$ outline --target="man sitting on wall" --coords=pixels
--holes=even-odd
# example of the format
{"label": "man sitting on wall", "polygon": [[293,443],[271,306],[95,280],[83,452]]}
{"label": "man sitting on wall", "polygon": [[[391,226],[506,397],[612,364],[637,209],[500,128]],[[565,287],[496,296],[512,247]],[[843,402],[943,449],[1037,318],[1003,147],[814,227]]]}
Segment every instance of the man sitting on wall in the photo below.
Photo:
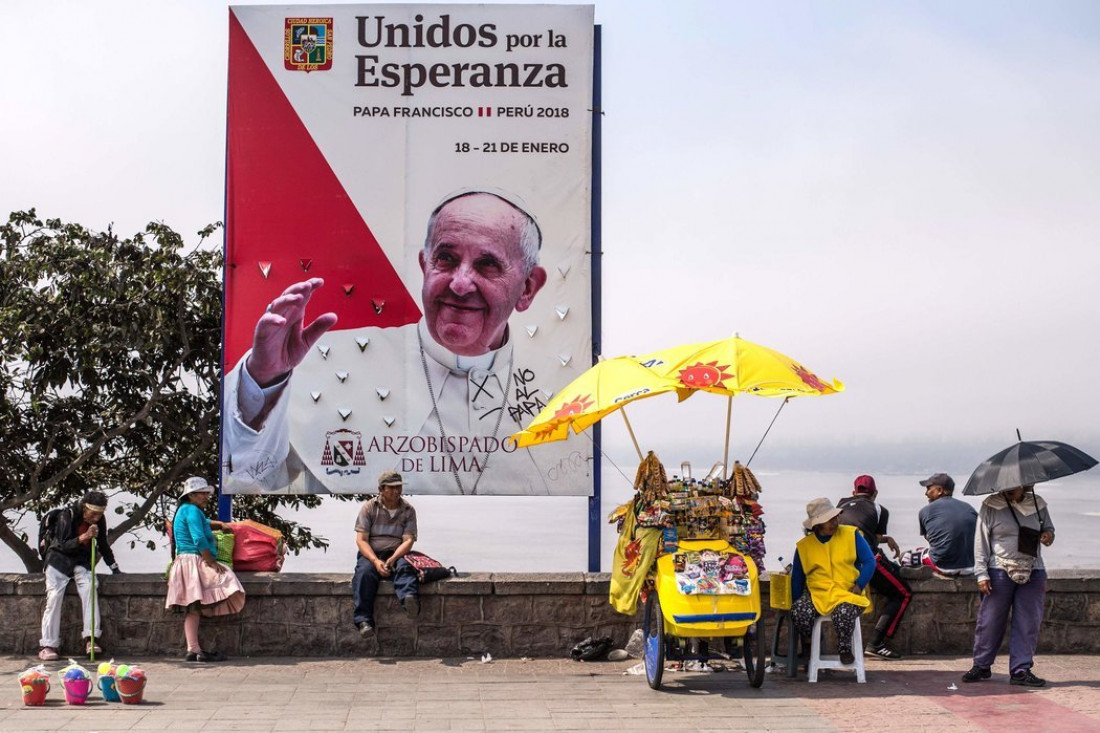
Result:
{"label": "man sitting on wall", "polygon": [[877,503],[877,488],[873,477],[864,474],[855,478],[852,496],[842,499],[837,506],[842,511],[839,523],[856,527],[860,532],[875,555],[876,567],[870,582],[871,590],[884,598],[880,614],[864,654],[890,660],[900,660],[901,656],[886,643],[895,636],[904,615],[912,599],[912,590],[906,581],[900,577],[900,567],[888,558],[879,548],[879,542],[886,542],[896,558],[901,554],[898,545],[887,533],[889,516],[888,510]]}
{"label": "man sitting on wall", "polygon": [[353,619],[362,637],[366,638],[375,632],[374,604],[379,584],[382,579],[392,580],[397,597],[410,618],[414,618],[420,613],[418,572],[404,557],[411,549],[417,538],[416,511],[402,496],[403,480],[399,473],[391,470],[382,472],[378,481],[378,495],[362,504],[356,523],[356,542],[359,552],[353,579],[353,594],[355,603]]}
{"label": "man sitting on wall", "polygon": [[928,504],[919,511],[920,534],[929,541],[929,552],[924,561],[940,574],[951,576],[974,574],[974,544],[977,513],[972,506],[953,497],[954,481],[948,474],[937,473],[919,483],[924,487]]}

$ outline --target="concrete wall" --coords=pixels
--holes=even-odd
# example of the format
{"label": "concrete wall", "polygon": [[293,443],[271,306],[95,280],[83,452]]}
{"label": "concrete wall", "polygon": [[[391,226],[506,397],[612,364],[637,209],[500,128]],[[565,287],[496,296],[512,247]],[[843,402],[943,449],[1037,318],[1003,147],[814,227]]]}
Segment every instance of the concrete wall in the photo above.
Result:
{"label": "concrete wall", "polygon": [[[202,620],[202,645],[235,656],[467,656],[489,652],[495,657],[566,656],[573,644],[587,636],[611,636],[621,646],[642,620],[616,614],[607,603],[607,574],[471,574],[422,587],[422,613],[415,623],[407,619],[385,583],[375,609],[378,628],[375,639],[362,640],[351,622],[350,575],[240,573],[249,599],[243,612],[236,617]],[[182,655],[185,649],[181,617],[164,609],[165,581],[158,575],[129,574],[99,577],[100,602],[103,618],[103,645],[108,655]],[[944,580],[917,576],[910,579],[916,596],[894,645],[900,653],[968,654],[971,648],[978,597],[974,580]],[[1100,571],[1051,573],[1040,652],[1100,653]],[[34,654],[37,650],[45,598],[42,575],[0,575],[0,653]],[[80,652],[80,604],[72,584],[63,609],[63,655]],[[762,592],[766,606],[768,595],[766,582]]]}

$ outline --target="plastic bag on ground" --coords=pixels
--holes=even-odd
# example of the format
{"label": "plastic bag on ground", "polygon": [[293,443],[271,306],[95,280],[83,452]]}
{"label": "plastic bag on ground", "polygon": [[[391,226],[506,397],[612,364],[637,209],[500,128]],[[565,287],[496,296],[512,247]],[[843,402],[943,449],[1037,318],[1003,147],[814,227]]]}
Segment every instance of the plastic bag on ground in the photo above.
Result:
{"label": "plastic bag on ground", "polygon": [[644,634],[641,628],[634,630],[625,646],[625,650],[631,657],[638,658],[642,658],[644,654]]}

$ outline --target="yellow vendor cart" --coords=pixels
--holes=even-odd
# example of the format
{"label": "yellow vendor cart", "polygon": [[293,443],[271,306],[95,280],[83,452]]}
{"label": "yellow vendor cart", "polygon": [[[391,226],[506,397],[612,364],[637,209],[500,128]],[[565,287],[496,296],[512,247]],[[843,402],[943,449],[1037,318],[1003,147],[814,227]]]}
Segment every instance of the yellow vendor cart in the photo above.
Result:
{"label": "yellow vendor cart", "polygon": [[[711,658],[709,639],[721,639],[730,660],[741,656],[751,687],[760,687],[764,679],[765,655],[765,636],[758,575],[755,562],[724,540],[712,539],[681,539],[677,543],[675,552],[666,552],[657,559],[653,587],[648,591],[644,608],[644,664],[648,685],[655,690],[660,688],[666,660],[688,661],[693,659],[705,662]],[[702,640],[692,652],[692,639]]]}

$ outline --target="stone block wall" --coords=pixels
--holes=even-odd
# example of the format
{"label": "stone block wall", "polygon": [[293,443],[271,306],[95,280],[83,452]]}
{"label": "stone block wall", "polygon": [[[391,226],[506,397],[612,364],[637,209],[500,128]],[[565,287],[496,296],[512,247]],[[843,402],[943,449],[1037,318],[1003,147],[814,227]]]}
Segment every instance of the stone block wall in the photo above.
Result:
{"label": "stone block wall", "polygon": [[[385,582],[376,607],[377,632],[374,638],[363,641],[352,624],[350,574],[240,573],[248,598],[244,611],[236,617],[202,620],[202,644],[233,656],[468,656],[489,653],[496,657],[562,657],[585,636],[611,636],[620,647],[641,624],[641,613],[632,618],[615,613],[607,602],[607,574],[469,574],[422,587],[420,616],[414,621],[407,618]],[[104,647],[108,655],[183,655],[182,617],[164,609],[165,581],[158,575],[126,574],[99,577]],[[910,579],[916,595],[894,644],[900,653],[969,654],[978,599],[974,579],[940,580],[918,574]],[[1051,573],[1039,650],[1044,653],[1100,653],[1100,571]],[[0,653],[32,654],[37,651],[45,595],[42,575],[0,575]],[[80,650],[80,602],[72,584],[64,602],[62,654],[77,654]],[[866,618],[864,633],[866,639],[874,619]],[[761,588],[766,606],[767,582]],[[774,618],[768,618],[767,628],[774,629]]]}

